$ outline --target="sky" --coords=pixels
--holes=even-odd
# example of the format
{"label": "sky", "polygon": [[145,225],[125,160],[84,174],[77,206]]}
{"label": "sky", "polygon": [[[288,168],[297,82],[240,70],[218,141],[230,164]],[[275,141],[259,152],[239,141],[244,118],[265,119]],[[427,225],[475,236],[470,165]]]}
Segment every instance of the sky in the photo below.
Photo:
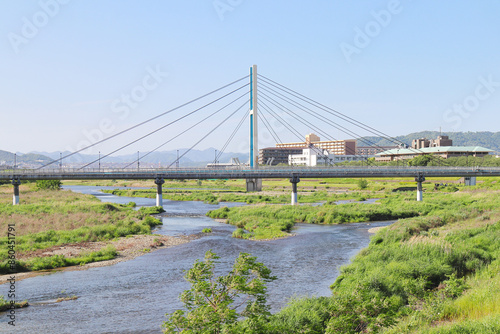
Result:
{"label": "sky", "polygon": [[[250,66],[256,64],[260,74],[391,136],[426,130],[459,131],[499,131],[500,117],[500,35],[500,2],[491,0],[476,1],[386,0],[382,1],[210,0],[155,1],[123,0],[46,0],[34,1],[0,0],[0,150],[25,153],[33,151],[75,151],[248,75]],[[151,150],[172,138],[161,150],[170,150],[191,147],[240,105],[235,104],[227,114],[215,116],[183,136],[177,135],[216,109],[189,117],[115,153],[115,155]],[[108,153],[194,110],[195,105],[155,120],[126,134],[89,149],[84,153]],[[248,108],[244,109],[199,143],[197,149],[221,148]],[[248,125],[246,121],[225,151],[242,152],[248,149]],[[297,141],[296,137],[276,120],[269,120],[282,141]],[[274,146],[275,141],[263,126],[259,124],[259,147]],[[332,128],[324,127],[336,139],[349,139],[354,136]],[[283,114],[304,135],[314,130]],[[359,129],[355,134],[372,135]]]}

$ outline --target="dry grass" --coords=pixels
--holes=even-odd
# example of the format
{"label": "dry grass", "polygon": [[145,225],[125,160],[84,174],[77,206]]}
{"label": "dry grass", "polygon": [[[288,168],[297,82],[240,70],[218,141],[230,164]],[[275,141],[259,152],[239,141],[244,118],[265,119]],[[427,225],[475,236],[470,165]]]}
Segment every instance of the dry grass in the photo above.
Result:
{"label": "dry grass", "polygon": [[21,206],[17,207],[12,207],[12,201],[11,186],[4,185],[0,187],[0,229],[6,232],[8,224],[15,224],[15,234],[19,236],[52,230],[71,230],[86,226],[91,226],[110,223],[126,218],[127,212],[123,211],[105,212],[97,212],[91,208],[103,204],[93,196],[74,193],[70,191],[33,191],[29,185],[20,185]]}

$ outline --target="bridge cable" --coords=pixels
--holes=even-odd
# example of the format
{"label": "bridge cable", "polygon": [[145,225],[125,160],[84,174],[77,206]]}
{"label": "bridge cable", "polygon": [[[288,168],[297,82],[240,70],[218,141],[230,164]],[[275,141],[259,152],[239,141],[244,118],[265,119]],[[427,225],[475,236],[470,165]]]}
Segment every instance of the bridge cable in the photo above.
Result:
{"label": "bridge cable", "polygon": [[[299,131],[287,122],[277,113],[271,110],[264,101],[261,100],[261,104],[264,110],[265,110],[269,113],[283,125],[291,132],[300,140],[302,140],[302,137]],[[318,153],[324,160],[325,158],[325,164],[328,159],[332,164],[332,159],[323,153],[323,150],[320,149]]]}
{"label": "bridge cable", "polygon": [[[361,136],[337,123],[332,121],[324,116],[306,107],[299,103],[294,101],[287,97],[269,88],[264,85],[260,87],[267,91],[271,91],[269,93],[287,102],[298,109],[307,113],[317,118],[322,121],[327,123],[333,127],[338,130],[354,137],[361,137]],[[361,139],[362,141],[370,143],[367,140]],[[330,135],[325,136],[329,137]],[[372,143],[370,144],[377,145]]]}
{"label": "bridge cable", "polygon": [[219,88],[183,104],[160,114],[147,120],[128,128],[108,137],[98,141],[94,143],[76,151],[66,155],[58,159],[44,165],[36,169],[43,168],[67,158],[74,155],[87,149],[95,146],[118,136],[152,121],[172,112],[177,110],[190,104],[200,100],[215,93],[239,82],[249,77],[249,74],[243,77]]}
{"label": "bridge cable", "polygon": [[281,139],[279,137],[272,127],[271,125],[263,113],[260,112],[260,109],[258,109],[258,116],[263,122],[268,131],[275,141],[277,143],[282,143]]}
{"label": "bridge cable", "polygon": [[[315,117],[324,122],[341,131],[354,137],[360,137],[359,135],[348,129],[343,127],[323,116],[313,111],[306,107],[305,106],[306,110],[297,107],[297,104],[303,107],[300,103],[296,103],[288,98],[281,96],[276,96],[282,99],[301,110]],[[315,128],[319,132],[323,132],[323,135],[328,138],[333,138],[333,140],[337,140],[316,126],[313,125],[302,117],[298,115],[288,108],[267,95],[261,91],[261,95],[262,94],[269,99],[272,100],[274,105],[278,105],[282,108],[297,116],[295,118],[299,117],[302,121],[306,123],[314,129]],[[354,156],[363,157],[355,152],[347,152]],[[265,90],[263,91],[268,91],[268,88],[264,86],[260,86]],[[377,146],[376,144],[372,143],[370,144]],[[372,163],[368,160],[364,160],[370,163]],[[363,139],[359,139],[361,140],[367,142]],[[270,93],[274,95],[276,94]]]}
{"label": "bridge cable", "polygon": [[212,113],[188,128],[178,134],[174,137],[163,143],[147,153],[141,156],[137,159],[124,167],[122,168],[125,169],[132,165],[136,163],[145,157],[151,154],[159,149],[165,145],[176,139],[185,133],[202,123],[208,119],[221,111],[230,105],[234,103],[243,97],[247,95],[248,95],[249,92],[245,92],[245,93],[230,103]]}
{"label": "bridge cable", "polygon": [[[333,109],[307,97],[270,79],[258,73],[258,76],[262,77],[265,82],[277,88],[318,108],[353,125],[354,125],[391,142],[401,145],[402,144],[406,146],[406,144],[399,140],[356,120]],[[449,166],[449,163],[446,163],[440,159],[432,155],[428,155],[436,162],[441,165],[445,165]],[[408,149],[418,153],[424,153],[420,149],[409,148]],[[265,81],[270,81],[270,83]]]}
{"label": "bridge cable", "polygon": [[[331,136],[327,134],[319,128],[289,109],[265,94],[261,91],[261,96],[267,101],[282,110],[286,113],[300,122],[302,122],[310,126],[314,130],[328,138],[331,138]],[[319,152],[323,159],[328,160],[333,163],[333,159],[327,155],[323,153],[325,149],[318,147],[313,144],[310,144],[315,147],[317,152]],[[362,157],[361,155],[357,155],[355,152],[351,155],[358,157]],[[371,161],[362,159],[368,163],[374,165]],[[337,140],[334,137],[333,140]]]}
{"label": "bridge cable", "polygon": [[248,104],[250,100],[248,100],[243,104],[234,112],[227,117],[220,123],[215,127],[207,134],[203,137],[196,143],[192,146],[178,158],[167,167],[167,169],[169,168],[178,161],[190,151],[197,145],[207,137],[211,134],[224,123],[235,114],[240,110],[246,105]]}
{"label": "bridge cable", "polygon": [[[145,135],[144,135],[139,138],[132,141],[127,144],[122,146],[115,150],[79,168],[79,170],[99,161],[100,160],[109,156],[112,154],[117,152],[155,133],[181,120],[207,107],[240,90],[248,86],[248,83],[238,88],[213,101],[202,106],[189,113],[182,116],[173,121],[154,130]],[[230,104],[233,102],[229,103]]]}
{"label": "bridge cable", "polygon": [[219,150],[214,160],[214,165],[215,165],[225,151],[227,147],[234,137],[239,130],[246,119],[248,118],[249,114],[249,110],[247,110],[243,116],[243,117],[237,125],[235,129],[234,129],[232,133],[226,141],[227,142],[223,145],[222,149]]}

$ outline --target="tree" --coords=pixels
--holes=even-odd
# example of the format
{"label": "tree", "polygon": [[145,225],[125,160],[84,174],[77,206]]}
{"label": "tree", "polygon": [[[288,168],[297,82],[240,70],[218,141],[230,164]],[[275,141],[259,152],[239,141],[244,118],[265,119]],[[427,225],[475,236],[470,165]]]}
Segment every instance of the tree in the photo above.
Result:
{"label": "tree", "polygon": [[431,156],[426,154],[427,155],[420,155],[408,161],[408,164],[411,166],[426,166],[431,162],[432,158]]}
{"label": "tree", "polygon": [[37,180],[36,182],[36,186],[37,190],[59,190],[61,187],[61,181],[59,180]]}
{"label": "tree", "polygon": [[191,288],[183,292],[180,297],[187,311],[179,310],[167,315],[168,320],[163,323],[164,333],[231,333],[237,321],[246,318],[250,327],[257,329],[269,319],[270,309],[266,302],[266,283],[276,279],[268,268],[261,263],[256,262],[256,258],[246,253],[240,253],[228,275],[215,277],[214,272],[215,263],[219,257],[210,250],[206,252],[203,262],[197,259],[192,268],[186,272],[185,279],[191,283]]}

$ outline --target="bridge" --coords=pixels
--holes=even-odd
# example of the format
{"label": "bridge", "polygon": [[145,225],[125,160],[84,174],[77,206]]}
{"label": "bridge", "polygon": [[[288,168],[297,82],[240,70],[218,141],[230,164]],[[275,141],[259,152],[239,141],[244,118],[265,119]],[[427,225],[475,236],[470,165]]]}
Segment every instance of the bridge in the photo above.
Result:
{"label": "bridge", "polygon": [[113,169],[50,169],[28,170],[13,170],[0,172],[0,180],[11,180],[14,187],[14,204],[19,204],[19,186],[21,180],[105,180],[128,179],[153,179],[157,187],[157,206],[162,206],[162,185],[165,179],[245,179],[249,180],[264,179],[289,179],[292,184],[292,205],[297,204],[297,185],[301,178],[376,178],[399,177],[403,178],[414,177],[417,184],[417,200],[422,201],[422,183],[426,177],[462,177],[471,178],[479,176],[500,176],[500,168],[496,167],[370,167],[287,168],[271,167],[253,169],[243,168],[227,168],[215,169],[211,168],[195,169],[181,169],[177,168],[167,169],[139,169],[135,170]]}
{"label": "bridge", "polygon": [[[162,187],[165,179],[245,179],[247,183],[247,191],[261,191],[262,179],[278,178],[289,179],[292,185],[292,205],[297,204],[297,186],[301,178],[344,178],[409,177],[414,178],[417,185],[417,201],[422,201],[422,184],[426,177],[464,177],[469,180],[479,176],[500,176],[500,168],[466,167],[450,167],[438,159],[436,167],[381,167],[377,166],[355,167],[343,167],[331,166],[307,168],[289,167],[261,167],[258,162],[258,119],[262,122],[276,142],[282,142],[267,117],[272,117],[300,139],[302,134],[291,123],[275,112],[276,108],[294,119],[297,124],[304,125],[331,140],[335,140],[328,131],[307,119],[306,115],[312,116],[323,125],[327,125],[350,136],[357,138],[371,146],[377,146],[349,128],[331,120],[337,118],[352,126],[369,132],[370,134],[380,136],[398,145],[403,144],[390,136],[350,117],[311,99],[268,78],[257,74],[257,65],[250,67],[249,75],[175,108],[169,110],[120,132],[89,145],[36,169],[13,169],[0,171],[0,181],[10,180],[14,186],[13,205],[19,205],[19,187],[21,180],[93,180],[116,179],[153,179],[157,187],[157,205],[162,207]],[[186,152],[165,168],[155,169],[140,168],[139,161],[176,138],[179,134],[168,140],[124,167],[119,169],[101,168],[101,160],[192,115],[208,107],[218,108],[217,103],[234,94],[239,96],[180,133],[184,134],[240,100],[249,94],[249,98],[233,112],[194,144]],[[219,128],[247,104],[249,108],[214,159],[215,164],[245,120],[249,117],[249,164],[226,168],[204,168],[192,169],[178,168],[179,159]],[[157,122],[160,118],[212,95],[220,91],[224,95],[189,112],[185,112],[178,118],[121,146],[96,160],[75,169],[62,168],[62,160],[71,156],[119,136],[123,135],[145,124],[153,121]],[[249,79],[249,83],[233,88],[245,79]],[[262,91],[262,101],[257,101],[258,89]],[[54,168],[55,163],[59,163],[59,168]],[[262,106],[258,107],[258,102],[262,102]],[[225,93],[224,89],[233,91]],[[258,79],[263,81],[258,85]],[[137,168],[132,167],[137,162]],[[99,168],[94,168],[97,163]]]}

